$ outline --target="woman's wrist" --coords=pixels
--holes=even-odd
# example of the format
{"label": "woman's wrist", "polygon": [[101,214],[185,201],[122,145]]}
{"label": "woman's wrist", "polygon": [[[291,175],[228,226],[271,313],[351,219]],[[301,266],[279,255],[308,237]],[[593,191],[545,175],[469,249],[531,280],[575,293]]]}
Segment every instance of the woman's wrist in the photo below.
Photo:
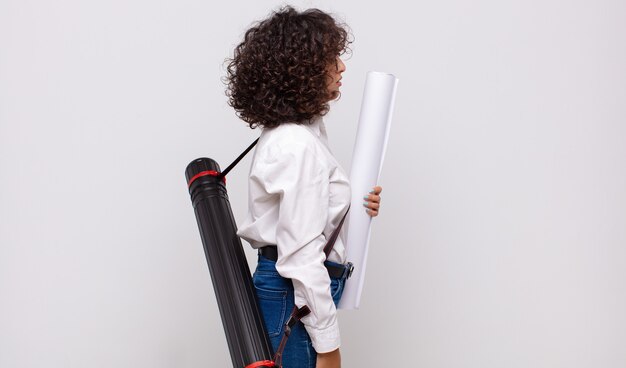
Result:
{"label": "woman's wrist", "polygon": [[317,357],[316,368],[341,368],[341,358],[339,348],[336,349],[330,352],[324,353],[318,353]]}

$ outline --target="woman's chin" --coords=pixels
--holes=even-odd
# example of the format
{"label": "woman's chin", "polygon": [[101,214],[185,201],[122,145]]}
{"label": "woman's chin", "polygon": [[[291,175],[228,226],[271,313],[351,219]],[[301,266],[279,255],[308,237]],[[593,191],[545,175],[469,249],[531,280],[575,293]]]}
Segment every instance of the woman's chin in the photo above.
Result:
{"label": "woman's chin", "polygon": [[330,101],[333,101],[339,99],[340,95],[341,95],[340,91],[336,90],[330,93]]}

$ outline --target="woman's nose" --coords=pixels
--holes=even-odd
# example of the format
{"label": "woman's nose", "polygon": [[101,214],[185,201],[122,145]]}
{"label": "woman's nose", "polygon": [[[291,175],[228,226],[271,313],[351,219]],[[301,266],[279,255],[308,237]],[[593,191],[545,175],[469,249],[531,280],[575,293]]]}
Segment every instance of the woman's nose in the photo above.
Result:
{"label": "woman's nose", "polygon": [[345,65],[341,59],[341,58],[338,57],[337,60],[337,71],[340,73],[345,71],[346,69]]}

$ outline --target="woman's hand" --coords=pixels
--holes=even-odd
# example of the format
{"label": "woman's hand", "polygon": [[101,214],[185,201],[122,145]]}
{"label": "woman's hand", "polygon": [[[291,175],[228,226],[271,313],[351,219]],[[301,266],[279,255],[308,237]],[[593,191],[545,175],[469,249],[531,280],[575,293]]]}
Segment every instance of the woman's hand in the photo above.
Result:
{"label": "woman's hand", "polygon": [[325,353],[318,353],[317,355],[316,368],[341,368],[341,359],[339,349],[338,347],[337,349],[331,352]]}
{"label": "woman's hand", "polygon": [[366,212],[372,217],[376,217],[379,212],[381,198],[379,194],[383,191],[381,186],[376,186],[364,197],[365,203],[364,201],[363,206],[367,208]]}

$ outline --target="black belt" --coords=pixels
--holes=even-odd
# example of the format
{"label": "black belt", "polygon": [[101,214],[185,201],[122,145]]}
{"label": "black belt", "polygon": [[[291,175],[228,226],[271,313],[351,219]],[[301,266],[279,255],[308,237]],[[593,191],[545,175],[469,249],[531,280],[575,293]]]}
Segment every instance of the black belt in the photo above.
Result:
{"label": "black belt", "polygon": [[[335,279],[348,278],[351,276],[353,269],[353,264],[350,262],[344,265],[333,265],[326,262],[324,264],[328,271],[330,277]],[[258,253],[264,257],[272,261],[276,262],[278,257],[277,246],[265,246],[258,249]]]}

